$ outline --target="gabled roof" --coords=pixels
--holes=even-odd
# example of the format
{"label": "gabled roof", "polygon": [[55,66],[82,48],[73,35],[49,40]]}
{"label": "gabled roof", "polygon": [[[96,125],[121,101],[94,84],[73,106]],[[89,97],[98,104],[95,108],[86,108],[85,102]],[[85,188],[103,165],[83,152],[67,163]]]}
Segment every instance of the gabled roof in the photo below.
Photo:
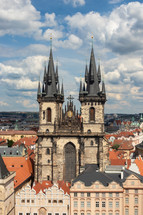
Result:
{"label": "gabled roof", "polygon": [[13,146],[19,145],[19,147],[22,143],[23,144],[27,147],[32,146],[30,145],[35,145],[38,138],[37,136],[32,136],[34,137],[24,137],[20,139],[13,144]]}
{"label": "gabled roof", "polygon": [[7,177],[7,175],[8,177],[10,173],[9,172],[2,158],[1,153],[0,155],[0,179],[3,179]]}
{"label": "gabled roof", "polygon": [[128,176],[132,175],[132,174],[139,178],[139,179],[143,184],[143,176],[140,175],[129,170],[125,169],[123,170],[123,174],[124,176],[122,180],[121,175],[121,173],[112,173],[100,172],[96,170],[94,166],[89,166],[86,170],[81,173],[78,177],[73,180],[72,185],[77,182],[80,181],[84,183],[86,187],[87,186],[91,186],[94,182],[98,181],[105,186],[107,186],[113,181],[117,183],[118,183],[121,187],[123,183],[124,183]]}
{"label": "gabled roof", "polygon": [[14,179],[14,188],[16,188],[21,185],[25,182],[32,177],[33,173],[33,166],[31,161],[30,158],[26,159],[25,157],[4,157],[4,162],[6,166],[9,171],[13,171],[16,172],[16,175]]}

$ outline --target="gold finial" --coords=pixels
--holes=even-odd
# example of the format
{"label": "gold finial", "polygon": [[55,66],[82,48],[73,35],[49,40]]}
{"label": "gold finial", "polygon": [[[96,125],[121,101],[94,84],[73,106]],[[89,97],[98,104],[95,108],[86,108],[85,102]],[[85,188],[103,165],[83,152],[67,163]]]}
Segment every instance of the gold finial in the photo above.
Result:
{"label": "gold finial", "polygon": [[92,32],[91,40],[92,38],[92,48],[93,46],[93,41],[94,37]]}
{"label": "gold finial", "polygon": [[52,49],[52,32],[50,35],[50,45]]}

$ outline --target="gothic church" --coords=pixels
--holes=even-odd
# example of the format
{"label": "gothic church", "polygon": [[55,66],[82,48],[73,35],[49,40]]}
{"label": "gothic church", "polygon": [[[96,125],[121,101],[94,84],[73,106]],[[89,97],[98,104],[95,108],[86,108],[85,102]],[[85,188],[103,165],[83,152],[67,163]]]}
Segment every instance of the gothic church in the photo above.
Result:
{"label": "gothic church", "polygon": [[85,72],[85,83],[80,82],[79,99],[81,106],[81,111],[78,113],[70,95],[68,99],[67,105],[63,108],[64,98],[64,91],[63,82],[61,88],[59,83],[58,68],[57,66],[55,70],[52,49],[51,47],[50,52],[48,67],[45,67],[43,80],[42,91],[39,83],[37,95],[37,100],[39,104],[39,123],[38,140],[35,152],[35,180],[41,182],[44,180],[50,180],[54,182],[61,180],[70,181],[80,174],[86,165],[91,164],[96,164],[100,171],[103,171],[108,163],[108,145],[104,137],[104,107],[106,100],[106,95],[104,81],[101,87],[101,76],[100,65],[96,68],[93,46],[91,50],[89,69],[86,65]]}

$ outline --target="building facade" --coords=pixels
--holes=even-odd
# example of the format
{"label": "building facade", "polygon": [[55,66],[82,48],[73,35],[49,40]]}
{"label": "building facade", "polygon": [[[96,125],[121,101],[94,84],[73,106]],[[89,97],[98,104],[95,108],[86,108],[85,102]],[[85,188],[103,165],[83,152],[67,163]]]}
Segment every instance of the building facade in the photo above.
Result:
{"label": "building facade", "polygon": [[[63,189],[59,188],[57,184],[55,184],[44,189],[43,190],[39,183],[31,189],[31,188],[32,187],[27,184],[26,186],[22,188],[19,192],[16,193],[15,200],[16,204],[15,205],[15,215],[69,215],[70,197],[68,193],[65,193]],[[39,188],[40,185],[40,190]]]}
{"label": "building facade", "polygon": [[71,203],[71,207],[70,214],[73,215],[120,215],[139,215],[143,214],[143,176],[142,176],[131,171],[126,169],[122,170],[119,165],[115,167],[110,167],[104,172],[98,172],[94,166],[89,166],[85,171],[74,180],[70,190]]}
{"label": "building facade", "polygon": [[100,170],[103,170],[108,162],[108,145],[104,138],[104,106],[106,99],[105,86],[103,81],[100,87],[101,77],[100,65],[97,70],[96,66],[93,47],[92,47],[90,59],[89,68],[86,65],[85,74],[85,82],[80,84],[79,99],[81,106],[81,112],[79,115],[70,95],[68,99],[67,106],[63,107],[64,97],[64,90],[63,83],[60,90],[60,88],[57,66],[55,72],[52,50],[51,48],[49,57],[48,68],[45,67],[42,89],[41,92],[40,82],[39,82],[37,98],[39,105],[39,124],[38,139],[35,152],[35,180],[39,181],[46,180],[50,180],[54,181],[61,180],[69,181],[77,176],[86,164],[97,164]]}

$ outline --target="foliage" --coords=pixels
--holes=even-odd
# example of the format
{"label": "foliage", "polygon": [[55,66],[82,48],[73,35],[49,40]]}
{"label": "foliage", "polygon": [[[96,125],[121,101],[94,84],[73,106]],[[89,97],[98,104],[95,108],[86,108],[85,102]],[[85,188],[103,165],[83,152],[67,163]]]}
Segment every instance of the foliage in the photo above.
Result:
{"label": "foliage", "polygon": [[7,140],[8,146],[8,147],[12,147],[12,146],[14,142],[13,140]]}
{"label": "foliage", "polygon": [[118,149],[120,145],[119,144],[115,144],[111,147],[116,150]]}

